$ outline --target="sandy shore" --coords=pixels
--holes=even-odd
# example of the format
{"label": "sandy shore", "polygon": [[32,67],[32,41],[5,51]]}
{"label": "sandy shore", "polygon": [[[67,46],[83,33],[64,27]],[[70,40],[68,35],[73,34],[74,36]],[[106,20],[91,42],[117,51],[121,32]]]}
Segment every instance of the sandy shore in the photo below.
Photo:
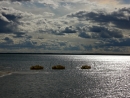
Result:
{"label": "sandy shore", "polygon": [[10,75],[12,73],[8,71],[0,71],[0,77],[2,77],[6,75]]}

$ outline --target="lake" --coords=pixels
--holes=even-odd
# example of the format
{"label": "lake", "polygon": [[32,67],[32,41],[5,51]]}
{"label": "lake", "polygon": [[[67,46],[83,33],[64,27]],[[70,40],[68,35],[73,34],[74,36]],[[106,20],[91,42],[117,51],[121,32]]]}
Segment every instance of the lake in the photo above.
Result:
{"label": "lake", "polygon": [[[55,55],[35,54],[0,54],[0,98],[130,98],[130,56],[112,55]],[[59,64],[65,66],[65,70],[52,70],[51,66]],[[44,66],[44,70],[30,70],[30,67],[34,65],[39,65]],[[92,69],[81,69],[82,64],[83,65],[90,65]]]}

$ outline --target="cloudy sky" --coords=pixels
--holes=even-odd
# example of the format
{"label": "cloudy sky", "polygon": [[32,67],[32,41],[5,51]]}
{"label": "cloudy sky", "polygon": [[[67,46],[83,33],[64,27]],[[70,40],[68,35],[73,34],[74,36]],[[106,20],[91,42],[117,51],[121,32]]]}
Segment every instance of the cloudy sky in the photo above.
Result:
{"label": "cloudy sky", "polygon": [[0,53],[57,53],[130,53],[130,0],[0,0]]}

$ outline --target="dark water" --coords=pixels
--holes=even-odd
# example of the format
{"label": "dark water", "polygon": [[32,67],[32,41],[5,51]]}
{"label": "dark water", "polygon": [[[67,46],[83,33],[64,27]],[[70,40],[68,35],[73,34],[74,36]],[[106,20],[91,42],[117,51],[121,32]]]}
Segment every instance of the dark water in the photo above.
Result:
{"label": "dark water", "polygon": [[[0,98],[130,98],[130,56],[121,56],[89,55],[53,55],[31,54],[0,54]],[[38,65],[37,64],[44,66],[44,70],[36,71],[34,71],[30,70],[30,66],[34,65]],[[50,68],[54,65],[58,65],[56,64],[61,64],[65,66],[67,68],[64,70],[53,70]],[[87,64],[93,67],[89,70],[82,70],[81,71],[80,66]]]}

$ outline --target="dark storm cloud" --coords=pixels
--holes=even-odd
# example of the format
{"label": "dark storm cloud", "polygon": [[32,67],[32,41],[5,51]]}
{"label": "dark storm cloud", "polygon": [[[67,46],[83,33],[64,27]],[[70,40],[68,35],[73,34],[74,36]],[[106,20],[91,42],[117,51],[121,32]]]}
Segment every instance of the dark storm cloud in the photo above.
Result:
{"label": "dark storm cloud", "polygon": [[81,34],[80,32],[78,36],[84,38],[92,38],[92,33],[91,35],[86,33],[87,32],[81,32]]}
{"label": "dark storm cloud", "polygon": [[123,36],[122,32],[116,29],[113,29],[111,30],[107,28],[103,27],[94,26],[89,29],[91,31],[89,32],[94,32],[98,34],[99,34],[100,37],[105,38],[113,38],[111,37],[118,38],[122,38]]}
{"label": "dark storm cloud", "polygon": [[96,12],[92,12],[80,11],[74,14],[68,15],[68,17],[76,17],[80,20],[90,20],[92,22],[97,22],[97,23],[106,25],[110,23],[113,23],[117,28],[126,29],[130,29],[130,8],[121,8],[123,9],[118,9],[120,10],[116,11],[110,13],[98,11]]}
{"label": "dark storm cloud", "polygon": [[8,20],[11,21],[17,21],[17,19],[19,19],[23,17],[22,15],[24,14],[24,13],[14,9],[10,7],[0,7],[0,14]]}
{"label": "dark storm cloud", "polygon": [[13,30],[14,26],[16,30],[16,24],[18,19],[22,17],[21,16],[17,14],[15,14],[12,12],[9,11],[13,10],[5,7],[1,7],[0,10],[0,33],[8,33],[13,32]]}
{"label": "dark storm cloud", "polygon": [[[116,29],[110,29],[105,27],[97,26],[91,26],[93,27],[89,27],[89,30],[85,32],[80,32],[79,35],[80,37],[85,38],[123,38],[123,36],[122,32]],[[91,33],[88,33],[89,32]]]}
{"label": "dark storm cloud", "polygon": [[22,18],[22,16],[12,14],[2,13],[2,15],[8,19],[9,21],[13,20],[11,21],[18,21],[16,20]]}
{"label": "dark storm cloud", "polygon": [[0,19],[0,33],[8,32],[13,31],[11,29],[6,26],[10,23],[2,19]]}
{"label": "dark storm cloud", "polygon": [[66,27],[65,30],[61,31],[64,33],[76,33],[76,31],[73,26],[68,26],[70,27]]}
{"label": "dark storm cloud", "polygon": [[[47,32],[51,32],[52,34],[59,35],[63,35],[68,34],[77,33],[78,30],[74,27],[72,26],[67,26],[67,27],[60,29],[59,27],[57,30],[53,29],[47,31]],[[44,32],[44,31],[43,30],[43,32]]]}

